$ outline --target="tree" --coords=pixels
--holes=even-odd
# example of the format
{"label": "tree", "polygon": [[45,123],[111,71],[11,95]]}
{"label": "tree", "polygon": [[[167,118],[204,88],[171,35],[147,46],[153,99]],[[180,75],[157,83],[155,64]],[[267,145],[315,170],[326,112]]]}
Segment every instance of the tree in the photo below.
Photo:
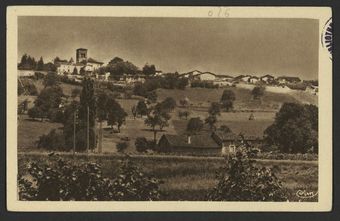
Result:
{"label": "tree", "polygon": [[43,148],[51,151],[53,150],[64,151],[69,149],[65,149],[65,141],[64,137],[62,133],[56,131],[56,129],[52,129],[47,135],[43,134],[45,135],[40,136],[38,141],[37,143],[37,147],[39,148]]}
{"label": "tree", "polygon": [[161,105],[163,109],[169,112],[173,111],[174,110],[176,106],[176,102],[174,98],[170,97],[168,97],[166,98],[162,101],[160,105]]}
{"label": "tree", "polygon": [[140,83],[138,83],[134,86],[133,93],[136,95],[144,97],[147,97],[147,93],[148,93],[147,89],[144,84]]}
{"label": "tree", "polygon": [[143,102],[142,100],[138,102],[136,108],[136,112],[137,116],[139,113],[140,117],[141,117],[148,114],[148,109],[144,101]]}
{"label": "tree", "polygon": [[220,108],[220,104],[216,102],[212,102],[214,103],[211,103],[211,105],[208,111],[209,114],[212,115],[216,115],[214,116],[218,115],[219,116],[221,111]]}
{"label": "tree", "polygon": [[222,107],[225,108],[226,111],[230,111],[233,107],[233,102],[234,102],[236,98],[234,92],[230,90],[226,89],[223,92],[221,99]]}
{"label": "tree", "polygon": [[44,70],[44,62],[42,57],[40,57],[39,61],[38,61],[36,69],[40,71],[43,70]]}
{"label": "tree", "polygon": [[74,67],[72,74],[73,75],[78,75],[78,71],[76,67]]}
{"label": "tree", "polygon": [[317,153],[318,149],[317,122],[318,118],[316,112],[317,114],[317,106],[304,105],[295,103],[284,103],[279,111],[276,115],[274,123],[270,126],[264,131],[265,137],[265,141],[266,145],[273,146],[277,146],[281,152],[290,153],[305,153],[311,149]]}
{"label": "tree", "polygon": [[37,118],[37,117],[41,118],[42,121],[44,117],[45,118],[48,117],[48,113],[53,109],[57,109],[61,103],[62,102],[62,98],[64,95],[62,90],[61,87],[57,86],[52,86],[54,87],[49,87],[45,88],[42,90],[37,98],[34,103],[35,104],[34,108],[36,109],[31,110],[31,115],[33,118]]}
{"label": "tree", "polygon": [[45,88],[51,86],[56,86],[60,84],[59,78],[58,77],[56,73],[52,72],[48,72],[48,73],[43,80],[43,84]]}
{"label": "tree", "polygon": [[[83,133],[84,141],[86,141],[88,137],[89,139],[89,144],[88,142],[89,149],[94,149],[96,144],[96,139],[94,135],[94,131],[96,114],[96,98],[94,92],[94,81],[88,78],[84,78],[82,92],[80,96],[79,115],[80,123],[80,127],[84,134]],[[87,126],[89,129],[89,135],[87,135]],[[84,142],[84,146],[88,146],[86,142]]]}
{"label": "tree", "polygon": [[252,91],[251,93],[254,99],[259,99],[264,95],[265,87],[261,86],[255,86]]}
{"label": "tree", "polygon": [[194,118],[191,118],[188,123],[187,126],[186,130],[188,134],[192,135],[197,133],[201,131],[203,127],[203,121],[198,117]]}
{"label": "tree", "polygon": [[77,87],[73,89],[72,89],[71,93],[71,97],[74,99],[79,96],[80,96],[81,92],[81,90]]}
{"label": "tree", "polygon": [[190,113],[189,111],[179,111],[178,114],[179,118],[180,118],[184,117],[185,119],[186,121],[188,117],[189,117]]}
{"label": "tree", "polygon": [[[73,100],[70,104],[66,105],[64,109],[63,126],[63,133],[65,141],[65,149],[69,150],[73,149],[74,143],[75,140],[75,151],[84,151],[86,147],[86,143],[84,146],[79,146],[85,142],[80,140],[84,138],[86,142],[86,136],[85,138],[84,134],[79,134],[82,129],[82,128],[80,124],[79,113],[79,101]],[[76,135],[74,138],[74,129],[75,128]]]}
{"label": "tree", "polygon": [[124,61],[124,60],[118,57],[116,57],[112,59],[105,68],[105,72],[110,72],[110,76],[115,79],[117,79],[124,74],[133,75],[137,73],[138,72],[138,68],[132,63],[128,61]]}
{"label": "tree", "polygon": [[107,122],[109,126],[117,125],[118,133],[120,133],[120,128],[125,122],[125,120],[127,116],[127,114],[118,102],[116,102],[111,96],[107,102],[108,116]]}
{"label": "tree", "polygon": [[215,130],[215,124],[217,123],[217,119],[216,115],[210,115],[205,119],[205,123],[208,124],[211,130]]}
{"label": "tree", "polygon": [[97,119],[99,123],[99,127],[98,146],[98,152],[101,153],[102,151],[102,143],[103,133],[102,122],[106,120],[107,120],[108,112],[108,105],[107,105],[109,98],[106,92],[102,90],[99,90],[96,96],[96,103],[97,109],[96,113],[97,115]]}
{"label": "tree", "polygon": [[144,69],[142,70],[144,74],[150,76],[155,74],[156,70],[155,65],[151,65],[145,64],[146,65],[142,68]]}
{"label": "tree", "polygon": [[216,128],[215,129],[215,125],[217,122],[217,115],[220,115],[220,104],[216,102],[212,102],[210,107],[208,111],[209,115],[205,120],[205,124],[206,122],[209,126],[211,130],[215,130]]}
{"label": "tree", "polygon": [[79,76],[80,75],[84,76],[86,72],[84,68],[85,67],[81,67],[79,72]]}
{"label": "tree", "polygon": [[132,114],[134,118],[135,119],[137,115],[137,110],[136,105],[133,105],[131,109]]}
{"label": "tree", "polygon": [[152,103],[155,103],[157,100],[157,95],[156,91],[151,91],[146,93],[146,97],[148,100],[149,101]]}
{"label": "tree", "polygon": [[155,144],[154,141],[150,141],[148,140],[144,137],[137,137],[135,141],[135,146],[137,151],[140,152],[144,152],[149,149],[154,149]]}
{"label": "tree", "polygon": [[32,108],[28,110],[28,116],[33,119],[40,118],[41,118],[41,121],[43,121],[44,116],[45,116],[41,109],[41,108],[35,106],[33,107]]}
{"label": "tree", "polygon": [[128,147],[128,143],[124,142],[119,142],[116,144],[116,148],[119,153],[121,153],[125,151]]}
{"label": "tree", "polygon": [[165,127],[169,125],[168,122],[171,117],[170,116],[167,111],[167,110],[161,108],[161,106],[157,106],[159,107],[154,107],[147,116],[147,119],[145,119],[145,124],[151,128],[154,134],[154,141],[156,144],[157,138],[157,131],[158,133],[157,125],[159,128],[159,130],[161,130]]}
{"label": "tree", "polygon": [[187,97],[183,99],[182,99],[179,101],[181,106],[185,107],[189,106],[190,102],[190,101]]}
{"label": "tree", "polygon": [[56,65],[51,62],[47,62],[49,63],[44,64],[44,70],[50,72],[56,72],[57,70],[57,69]]}

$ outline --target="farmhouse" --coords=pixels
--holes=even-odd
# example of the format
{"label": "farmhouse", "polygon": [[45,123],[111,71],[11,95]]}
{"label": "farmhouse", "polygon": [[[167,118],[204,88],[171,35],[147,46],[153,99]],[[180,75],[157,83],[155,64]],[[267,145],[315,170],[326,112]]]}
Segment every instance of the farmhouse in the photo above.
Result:
{"label": "farmhouse", "polygon": [[214,81],[216,79],[216,75],[214,73],[208,72],[202,72],[197,70],[193,70],[195,71],[188,72],[180,75],[180,77],[184,77],[189,79],[190,80],[208,81]]}
{"label": "farmhouse", "polygon": [[273,83],[275,79],[274,76],[268,74],[266,75],[265,75],[261,77],[260,78],[261,81],[267,84],[272,84]]}
{"label": "farmhouse", "polygon": [[159,76],[163,77],[164,75],[164,73],[160,70],[156,70],[154,76]]}
{"label": "farmhouse", "polygon": [[259,80],[259,78],[255,76],[251,76],[248,80],[248,82],[252,84],[256,84]]}
{"label": "farmhouse", "polygon": [[290,77],[286,76],[283,76],[279,77],[275,80],[277,80],[279,84],[293,83],[297,83],[301,82],[301,79],[297,77]]}
{"label": "farmhouse", "polygon": [[92,73],[103,65],[105,63],[96,60],[92,58],[87,58],[87,49],[81,48],[80,48],[76,50],[76,62],[74,62],[72,58],[69,61],[65,60],[61,60],[54,62],[57,67],[57,73],[60,75],[67,73],[65,74],[71,74],[75,68],[77,69],[77,73],[80,74],[80,70],[83,69],[88,73]]}
{"label": "farmhouse", "polygon": [[208,155],[217,155],[234,153],[237,146],[252,147],[259,148],[263,142],[262,136],[250,135],[246,135],[241,133],[238,135],[234,133],[230,132],[225,132],[218,130],[211,133],[206,133],[194,135],[174,135],[164,134],[160,139],[158,143],[158,151],[163,152],[167,152],[183,154]]}
{"label": "farmhouse", "polygon": [[262,143],[262,137],[253,135],[246,135],[242,134],[242,133],[238,135],[234,133],[230,132],[226,132],[220,131],[219,130],[212,133],[213,140],[214,139],[221,147],[223,152],[225,153],[226,151],[230,153],[231,152],[235,152],[235,150],[236,146],[243,145],[247,147],[251,146],[254,147],[259,148]]}
{"label": "farmhouse", "polygon": [[217,155],[221,154],[221,146],[214,140],[210,134],[206,134],[192,135],[189,136],[185,135],[174,135],[164,134],[160,139],[158,145],[158,151],[163,152],[172,152],[184,154],[211,155]]}

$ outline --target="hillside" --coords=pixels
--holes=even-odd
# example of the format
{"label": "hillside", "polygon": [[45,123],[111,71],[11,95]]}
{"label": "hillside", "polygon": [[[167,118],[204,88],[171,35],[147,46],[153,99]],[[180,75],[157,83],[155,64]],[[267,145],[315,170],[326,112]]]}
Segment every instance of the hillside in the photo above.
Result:
{"label": "hillside", "polygon": [[[236,99],[234,105],[235,110],[278,110],[282,103],[287,102],[295,102],[300,103],[304,99],[301,95],[298,100],[294,95],[290,94],[266,92],[262,98],[262,101],[257,100],[253,100],[250,90],[244,88],[230,87],[228,89],[233,91],[236,95]],[[188,97],[192,105],[198,107],[209,107],[211,102],[216,102],[220,99],[225,88],[214,89],[200,88],[188,88],[184,90],[173,89],[175,90],[163,89],[158,89],[157,92],[159,100],[163,100],[167,97],[172,97],[178,101],[183,98]]]}

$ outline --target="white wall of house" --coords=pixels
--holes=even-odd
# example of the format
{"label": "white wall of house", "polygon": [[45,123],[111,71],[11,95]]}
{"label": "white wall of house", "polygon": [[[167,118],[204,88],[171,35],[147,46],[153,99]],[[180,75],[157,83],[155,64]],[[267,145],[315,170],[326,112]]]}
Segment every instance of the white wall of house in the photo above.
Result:
{"label": "white wall of house", "polygon": [[202,73],[204,74],[200,74],[199,77],[201,81],[214,81],[216,78],[216,76],[212,74],[208,73]]}
{"label": "white wall of house", "polygon": [[254,84],[258,82],[260,80],[256,78],[250,78],[249,81],[250,83]]}
{"label": "white wall of house", "polygon": [[35,73],[33,70],[18,70],[18,76],[21,77],[25,77],[34,76],[34,72]]}

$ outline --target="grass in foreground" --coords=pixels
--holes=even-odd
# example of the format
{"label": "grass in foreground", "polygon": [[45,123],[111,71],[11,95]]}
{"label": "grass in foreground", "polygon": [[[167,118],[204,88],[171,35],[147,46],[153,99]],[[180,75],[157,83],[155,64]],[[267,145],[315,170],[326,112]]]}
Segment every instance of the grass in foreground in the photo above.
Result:
{"label": "grass in foreground", "polygon": [[[162,200],[179,200],[194,201],[198,200],[202,201],[206,200],[206,194],[211,191],[217,182],[215,175],[225,161],[217,159],[198,158],[192,159],[182,158],[156,158],[151,156],[143,158],[134,158],[132,159],[144,172],[164,181],[164,184],[161,185],[161,189],[164,194]],[[282,181],[284,186],[287,190],[289,201],[317,201],[317,197],[306,199],[297,198],[296,193],[299,190],[318,192],[318,167],[316,163],[300,162],[292,163],[279,161],[275,161],[256,162],[257,166],[273,167],[277,175]],[[93,156],[89,158],[85,156],[76,156],[75,162],[88,161],[96,162],[102,165],[104,175],[108,177],[113,177],[119,166],[119,160],[123,157]],[[40,161],[45,161],[47,156],[41,155],[31,155],[21,154],[18,156],[19,170],[21,174],[25,172],[24,165],[31,160]],[[72,155],[66,156],[72,161]]]}

